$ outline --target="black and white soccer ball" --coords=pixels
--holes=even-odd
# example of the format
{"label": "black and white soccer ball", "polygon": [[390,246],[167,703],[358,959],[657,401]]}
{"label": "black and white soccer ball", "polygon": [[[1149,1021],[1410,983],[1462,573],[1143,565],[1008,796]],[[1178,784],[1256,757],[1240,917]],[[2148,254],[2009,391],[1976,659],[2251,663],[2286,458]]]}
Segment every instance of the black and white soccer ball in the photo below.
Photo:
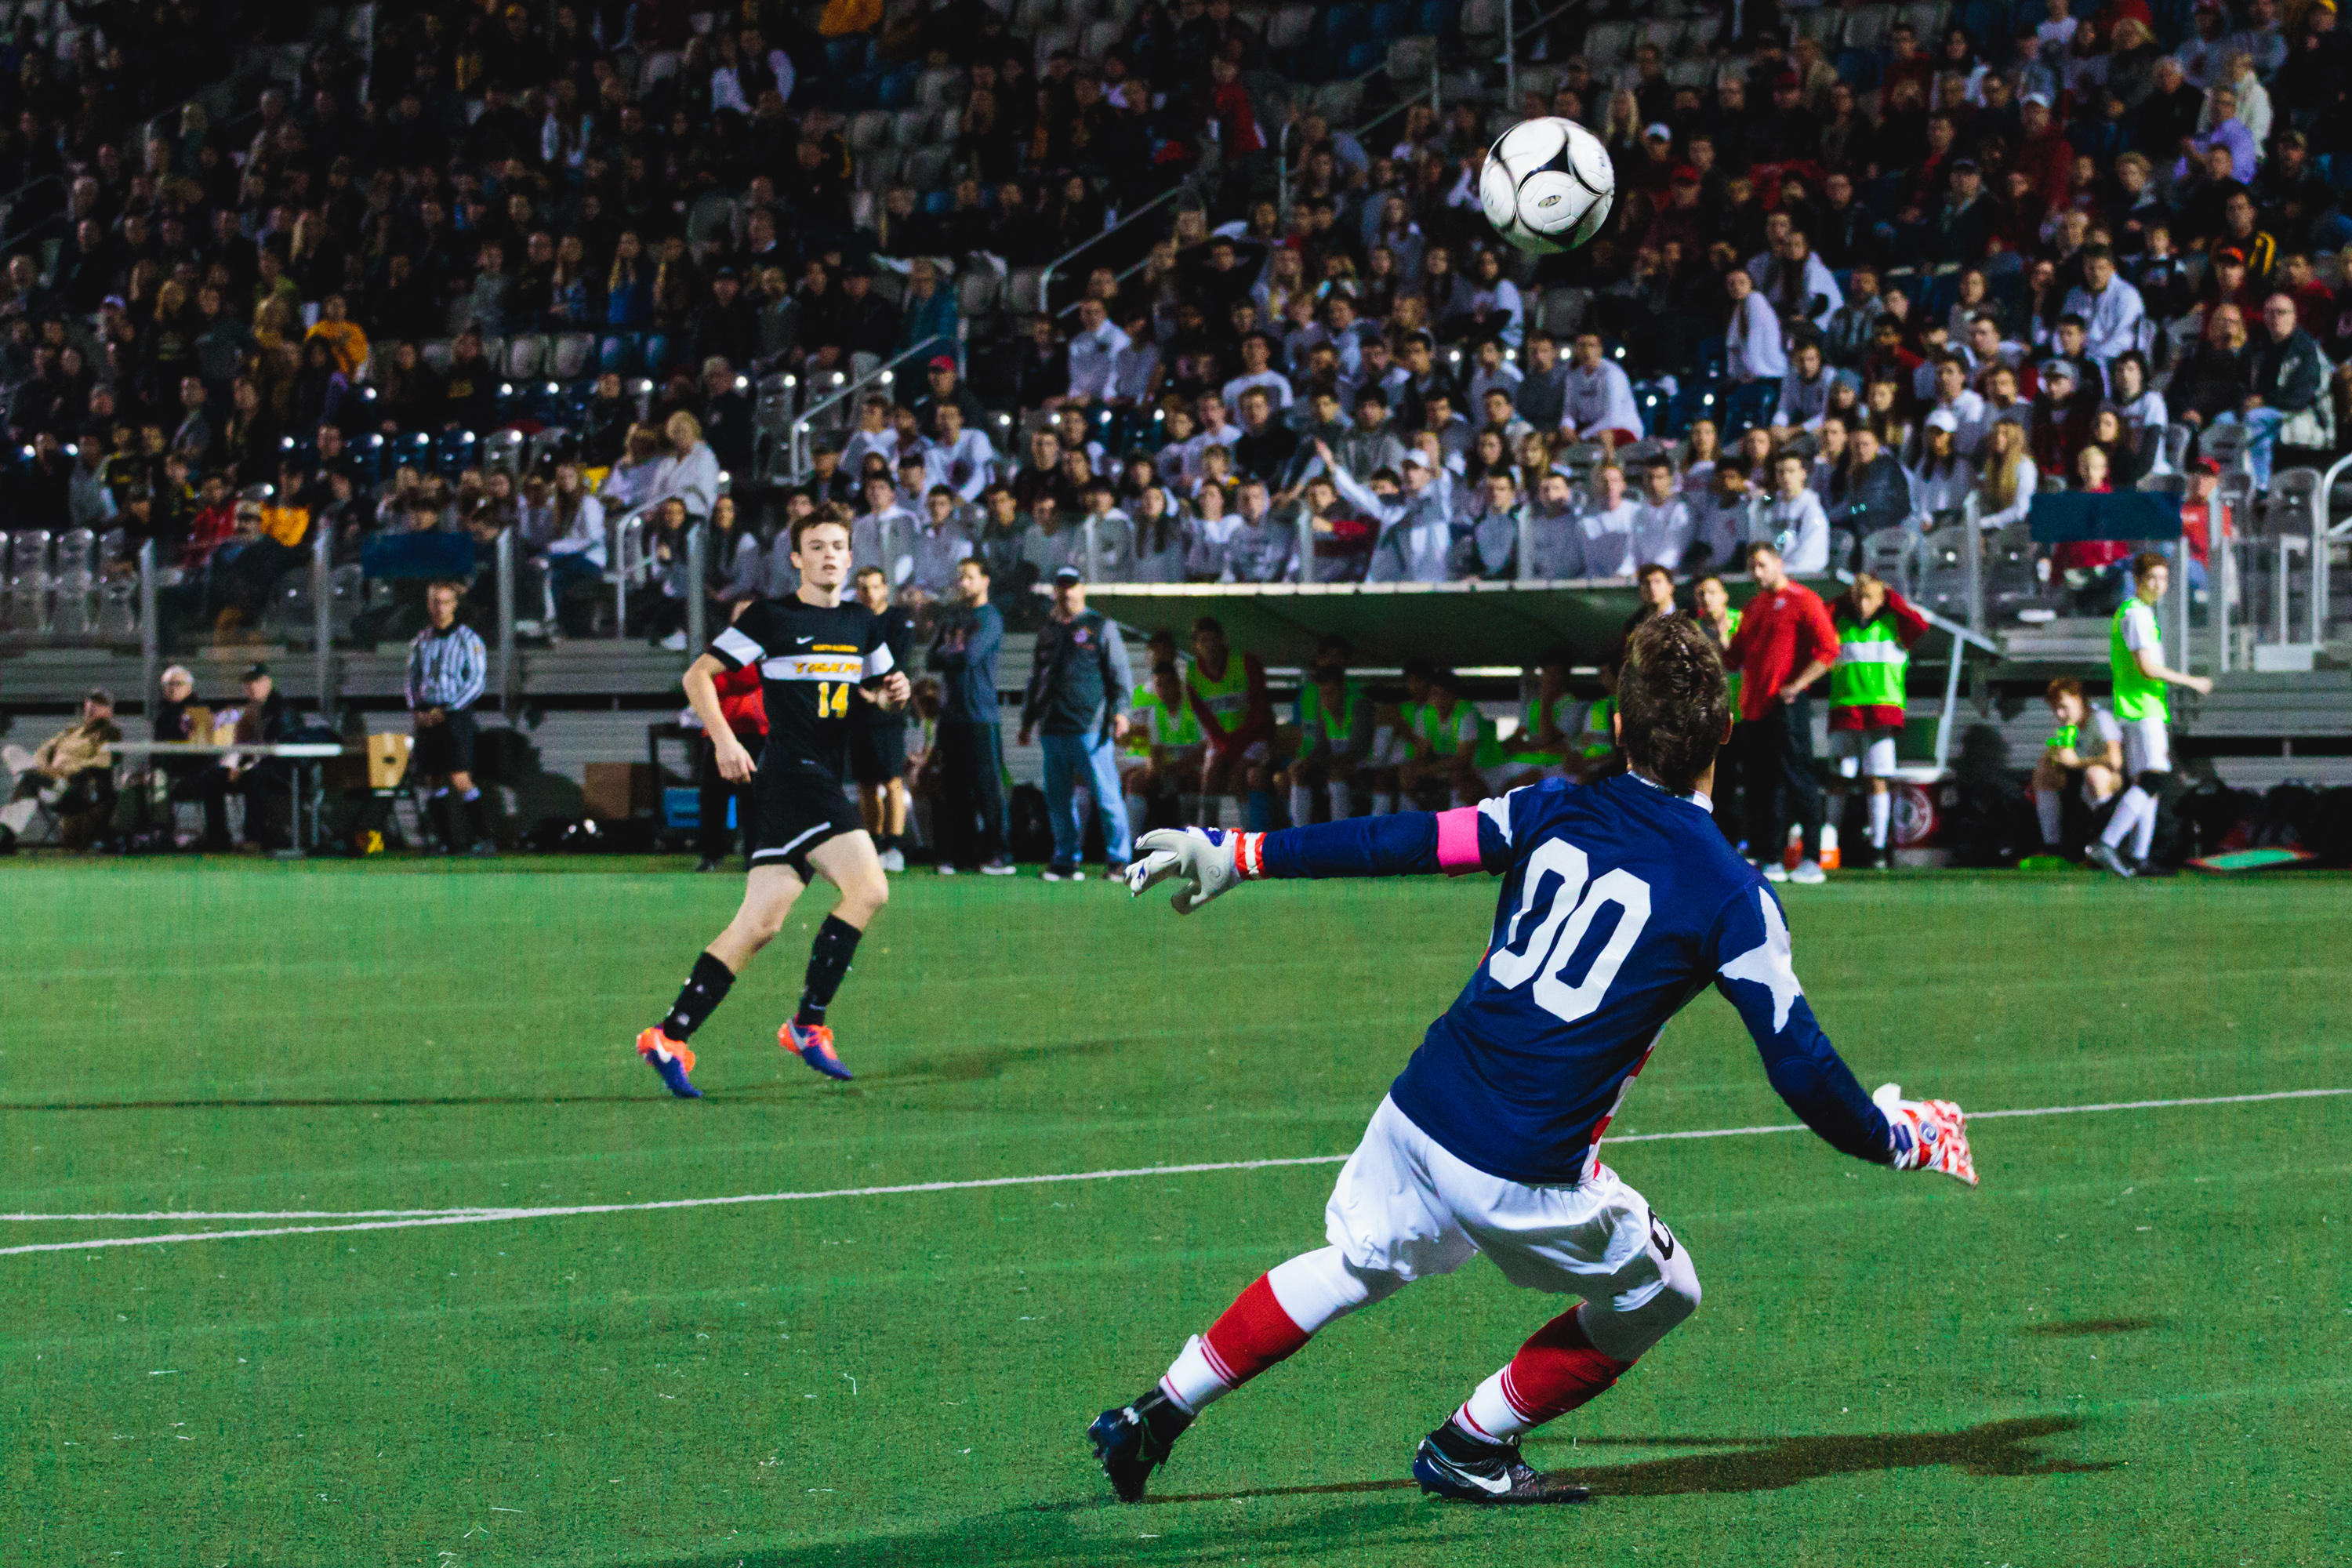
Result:
{"label": "black and white soccer ball", "polygon": [[1523,250],[1538,254],[1563,253],[1587,243],[1604,226],[1614,199],[1614,163],[1603,143],[1582,126],[1564,118],[1546,117],[1524,121],[1508,129],[1492,146],[1479,180],[1479,196],[1485,216],[1506,241]]}

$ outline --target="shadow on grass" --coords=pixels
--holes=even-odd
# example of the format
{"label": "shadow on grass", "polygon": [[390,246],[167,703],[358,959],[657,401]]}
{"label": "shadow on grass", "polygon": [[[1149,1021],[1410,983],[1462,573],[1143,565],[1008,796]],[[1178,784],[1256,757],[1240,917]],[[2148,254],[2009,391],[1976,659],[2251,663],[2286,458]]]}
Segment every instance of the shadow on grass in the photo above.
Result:
{"label": "shadow on grass", "polygon": [[907,1061],[877,1072],[860,1075],[865,1081],[898,1088],[929,1082],[971,1082],[997,1078],[1011,1067],[1053,1065],[1111,1055],[1122,1042],[1107,1039],[1057,1040],[1050,1043],[1011,1046],[1000,1049],[942,1054]]}
{"label": "shadow on grass", "polygon": [[2020,1331],[2029,1335],[2057,1338],[2085,1337],[2137,1332],[2162,1326],[2166,1320],[2151,1317],[2130,1317],[2036,1323],[2024,1326]]}
{"label": "shadow on grass", "polygon": [[[1388,1543],[1416,1541],[1441,1545],[1433,1532],[1471,1517],[1471,1510],[1439,1506],[1416,1495],[1409,1477],[1151,1498],[1146,1507],[1128,1509],[1104,1499],[1041,1504],[972,1519],[945,1530],[775,1551],[730,1552],[705,1558],[658,1560],[659,1568],[812,1568],[818,1564],[992,1564],[1013,1568],[1049,1568],[1122,1561],[1137,1551],[1137,1537],[1160,1536],[1149,1552],[1155,1561],[1213,1560],[1242,1549],[1313,1562],[1360,1558]],[[1840,1475],[1947,1466],[1980,1478],[2017,1478],[2104,1471],[2116,1466],[2049,1458],[2035,1445],[2080,1426],[2075,1419],[2047,1415],[1995,1422],[1957,1432],[1799,1436],[1778,1440],[1672,1435],[1591,1441],[1576,1452],[1579,1458],[1613,1447],[1703,1448],[1711,1451],[1617,1465],[1578,1464],[1569,1468],[1592,1491],[1591,1508],[1625,1499],[1776,1490]],[[1160,1510],[1255,1500],[1319,1498],[1350,1500],[1299,1516],[1269,1520],[1263,1512],[1237,1517],[1213,1509],[1171,1514]],[[1555,1458],[1566,1454],[1565,1444],[1550,1444]]]}

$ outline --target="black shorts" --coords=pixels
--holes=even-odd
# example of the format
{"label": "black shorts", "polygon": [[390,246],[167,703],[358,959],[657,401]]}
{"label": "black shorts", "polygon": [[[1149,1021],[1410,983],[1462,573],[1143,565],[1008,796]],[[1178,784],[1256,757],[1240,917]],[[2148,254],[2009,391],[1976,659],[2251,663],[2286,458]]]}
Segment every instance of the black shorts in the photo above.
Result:
{"label": "black shorts", "polygon": [[788,866],[806,883],[815,879],[807,858],[809,851],[835,836],[864,829],[856,805],[849,800],[836,773],[824,764],[804,759],[790,760],[764,757],[756,774],[757,804],[751,858],[753,866],[781,864]]}
{"label": "black shorts", "polygon": [[860,785],[879,785],[906,775],[906,723],[883,721],[854,728],[850,732],[849,752],[852,778]]}
{"label": "black shorts", "polygon": [[472,712],[448,710],[440,722],[415,731],[409,769],[416,777],[446,779],[450,773],[473,772],[478,727]]}

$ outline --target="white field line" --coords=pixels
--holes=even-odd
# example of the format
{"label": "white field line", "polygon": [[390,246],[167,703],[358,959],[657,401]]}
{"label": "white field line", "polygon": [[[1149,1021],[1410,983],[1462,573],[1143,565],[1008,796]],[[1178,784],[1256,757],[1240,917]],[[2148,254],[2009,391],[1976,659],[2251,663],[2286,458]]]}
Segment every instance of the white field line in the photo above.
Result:
{"label": "white field line", "polygon": [[[322,1234],[454,1226],[505,1221],[908,1194],[1340,1163],[1347,1154],[1192,1163],[812,1191],[739,1194],[627,1203],[532,1207],[475,1207],[427,1210],[153,1212],[147,1213],[0,1215],[0,1222],[161,1222],[336,1219],[344,1223],[87,1239],[0,1247],[0,1256],[307,1234]],[[2235,1095],[1988,1110],[1968,1113],[1971,1121],[2257,1103],[2352,1095],[2352,1086]],[[1761,1135],[1805,1131],[1800,1123],[1633,1134],[1603,1140],[1607,1144]]]}

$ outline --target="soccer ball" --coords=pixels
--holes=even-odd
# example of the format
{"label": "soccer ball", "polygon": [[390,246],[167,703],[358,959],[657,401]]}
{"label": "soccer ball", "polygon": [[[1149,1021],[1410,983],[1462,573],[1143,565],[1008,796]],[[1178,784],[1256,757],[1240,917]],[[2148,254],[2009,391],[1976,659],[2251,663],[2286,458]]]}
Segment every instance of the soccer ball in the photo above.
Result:
{"label": "soccer ball", "polygon": [[1479,198],[1487,220],[1510,245],[1535,254],[1557,254],[1586,244],[1606,222],[1614,198],[1613,162],[1602,142],[1582,126],[1564,118],[1548,117],[1523,121],[1507,131],[1492,146],[1479,181]]}

